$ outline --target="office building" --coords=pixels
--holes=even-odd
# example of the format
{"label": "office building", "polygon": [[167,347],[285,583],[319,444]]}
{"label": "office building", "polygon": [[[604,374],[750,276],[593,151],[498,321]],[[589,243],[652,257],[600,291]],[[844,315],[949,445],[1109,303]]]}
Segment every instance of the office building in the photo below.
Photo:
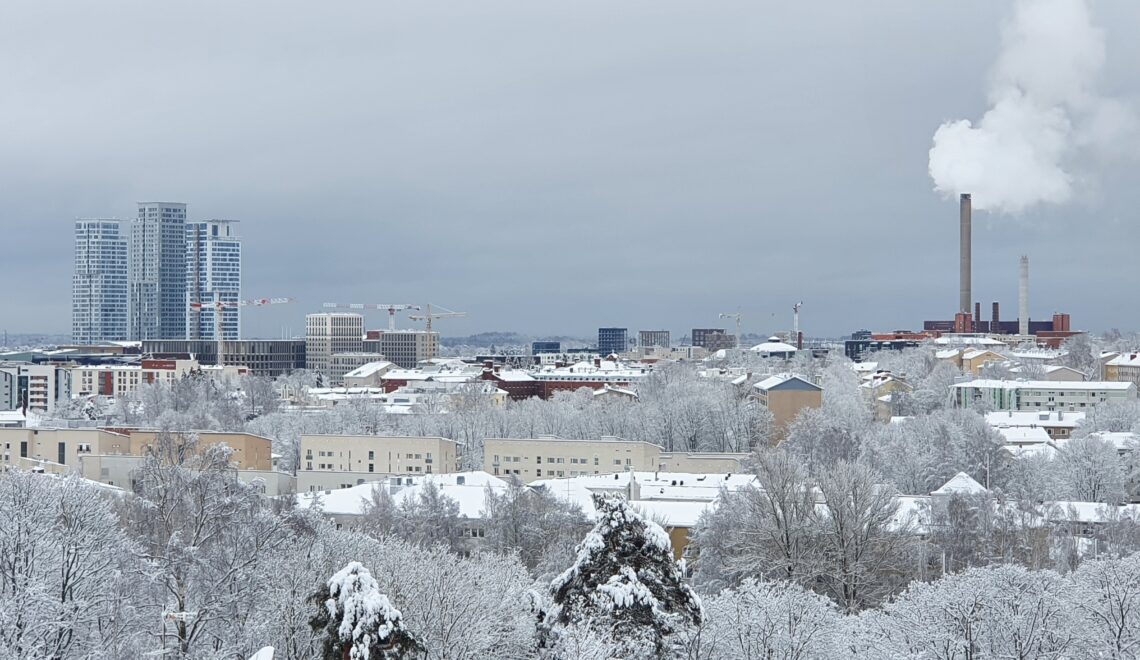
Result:
{"label": "office building", "polygon": [[607,356],[611,354],[620,354],[628,350],[627,339],[627,328],[607,327],[609,328],[599,328],[598,333],[598,352],[603,356]]}
{"label": "office building", "polygon": [[[210,220],[186,223],[186,297],[188,305],[187,324],[184,336],[188,339],[200,339],[217,340],[217,316],[220,310],[222,338],[230,341],[240,339],[240,308],[237,304],[241,297],[241,241],[237,233],[236,220]],[[219,308],[216,303],[226,304]]]}
{"label": "office building", "polygon": [[327,379],[331,374],[331,356],[336,353],[363,353],[363,339],[364,335],[363,316],[355,313],[315,313],[306,316],[306,368],[319,372]]}
{"label": "office building", "polygon": [[657,347],[666,348],[670,348],[671,335],[669,330],[643,330],[639,332],[639,346],[642,348],[652,348]]}
{"label": "office building", "polygon": [[534,341],[532,344],[532,355],[553,354],[561,353],[561,343],[557,341]]}
{"label": "office building", "polygon": [[731,334],[726,334],[724,328],[693,328],[691,332],[691,345],[704,348],[711,353],[718,350],[735,348],[737,340],[735,335]]}
{"label": "office building", "polygon": [[[227,340],[224,345],[224,365],[240,365],[248,368],[251,376],[276,377],[298,369],[306,369],[306,339],[243,339],[239,340]],[[217,365],[217,342],[209,340],[150,340],[142,342],[142,354],[156,356],[190,354],[202,365]]]}
{"label": "office building", "polygon": [[114,219],[76,219],[75,224],[75,241],[72,310],[72,340],[78,343],[124,340],[128,337],[128,242],[121,234],[120,220]]}
{"label": "office building", "polygon": [[138,215],[131,228],[128,269],[129,301],[129,333],[132,340],[161,339],[176,339],[185,337],[187,311],[186,288],[186,205],[181,203],[157,202],[139,202]]}
{"label": "office building", "polygon": [[384,359],[404,369],[414,368],[422,361],[439,355],[439,333],[420,330],[369,330],[362,349],[366,352],[381,354]]}

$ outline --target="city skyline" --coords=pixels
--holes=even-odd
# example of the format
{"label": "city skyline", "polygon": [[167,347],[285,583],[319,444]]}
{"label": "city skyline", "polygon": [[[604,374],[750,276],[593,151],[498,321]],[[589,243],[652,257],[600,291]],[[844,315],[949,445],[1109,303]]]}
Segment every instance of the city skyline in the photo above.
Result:
{"label": "city skyline", "polygon": [[[569,10],[500,3],[467,13],[435,6],[383,8],[351,3],[337,11],[296,5],[265,24],[263,8],[225,7],[225,20],[208,20],[189,7],[154,8],[138,2],[120,2],[125,19],[74,7],[78,20],[55,26],[36,5],[9,7],[0,53],[25,61],[21,75],[0,74],[21,104],[0,110],[12,130],[2,141],[8,194],[0,203],[0,232],[15,246],[0,266],[4,280],[35,283],[7,290],[1,324],[8,332],[68,332],[68,249],[73,217],[129,217],[133,199],[177,199],[191,204],[193,218],[242,218],[246,291],[300,301],[245,320],[244,336],[298,335],[323,302],[437,301],[470,314],[439,326],[446,336],[509,329],[532,335],[592,336],[602,326],[681,329],[716,325],[720,313],[741,311],[744,331],[764,335],[790,328],[791,305],[803,299],[802,326],[808,336],[841,336],[857,329],[918,329],[923,319],[948,317],[956,308],[956,200],[934,193],[926,162],[935,130],[948,119],[981,117],[1009,5],[976,1],[941,7],[892,2],[872,7],[777,7],[762,15],[739,3],[697,9],[673,2],[615,12],[601,2]],[[1014,310],[1019,256],[1027,253],[1035,263],[1032,318],[1068,311],[1080,329],[1139,328],[1140,310],[1123,304],[1140,270],[1131,250],[1139,241],[1135,159],[1082,163],[1070,202],[1035,206],[1016,216],[975,214],[974,293],[985,309],[995,300]],[[1107,51],[1098,86],[1131,104],[1140,85],[1131,66],[1140,53],[1127,28],[1140,20],[1140,6],[1096,5],[1093,19],[1104,28]],[[164,37],[133,38],[161,19]],[[154,94],[134,94],[158,79]]]}

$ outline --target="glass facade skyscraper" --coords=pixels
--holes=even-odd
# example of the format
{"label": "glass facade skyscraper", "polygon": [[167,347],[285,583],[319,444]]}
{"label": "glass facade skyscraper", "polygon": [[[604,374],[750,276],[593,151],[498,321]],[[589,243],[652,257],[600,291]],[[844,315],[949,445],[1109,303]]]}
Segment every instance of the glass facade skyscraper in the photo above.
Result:
{"label": "glass facade skyscraper", "polygon": [[128,339],[128,243],[121,233],[120,221],[116,219],[76,219],[75,224],[75,246],[73,284],[72,339],[76,344]]}

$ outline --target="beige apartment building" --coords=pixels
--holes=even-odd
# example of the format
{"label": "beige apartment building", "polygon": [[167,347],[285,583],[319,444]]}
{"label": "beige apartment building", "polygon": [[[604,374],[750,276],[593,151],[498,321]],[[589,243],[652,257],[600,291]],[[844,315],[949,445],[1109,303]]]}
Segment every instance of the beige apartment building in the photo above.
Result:
{"label": "beige apartment building", "polygon": [[[130,487],[131,472],[138,468],[149,449],[157,443],[160,432],[153,430],[109,429],[0,428],[0,470],[9,467],[61,475],[76,474],[88,479],[120,487]],[[248,483],[257,482],[265,493],[275,495],[294,491],[293,476],[277,472],[272,457],[270,439],[245,433],[196,432],[201,447],[224,444],[233,449],[231,465],[237,470],[239,478]]]}
{"label": "beige apartment building", "polygon": [[302,435],[300,446],[301,459],[297,471],[297,489],[302,492],[347,488],[367,482],[379,480],[389,475],[409,475],[458,472],[459,468],[458,442],[439,437],[407,437],[340,435]]}
{"label": "beige apartment building", "polygon": [[695,453],[665,452],[660,446],[642,441],[632,441],[619,438],[604,438],[597,440],[575,440],[551,437],[532,439],[485,439],[484,444],[484,470],[496,476],[512,476],[525,483],[541,479],[615,473],[629,471],[678,471],[698,473],[716,473],[739,472],[745,454]]}
{"label": "beige apartment building", "polygon": [[786,438],[789,424],[806,408],[819,408],[822,404],[823,388],[800,376],[793,374],[781,374],[766,378],[754,385],[754,395],[762,406],[768,409],[772,415],[770,442],[774,445],[778,444]]}
{"label": "beige apartment building", "polygon": [[1103,364],[1104,380],[1114,382],[1130,382],[1140,387],[1140,354],[1134,353],[1128,353],[1115,356]]}

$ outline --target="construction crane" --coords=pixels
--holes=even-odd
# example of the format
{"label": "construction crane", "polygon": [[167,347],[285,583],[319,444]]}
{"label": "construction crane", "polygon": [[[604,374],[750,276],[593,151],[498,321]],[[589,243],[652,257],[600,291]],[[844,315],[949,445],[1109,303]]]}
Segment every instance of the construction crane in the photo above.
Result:
{"label": "construction crane", "polygon": [[219,367],[224,366],[224,338],[222,327],[223,310],[227,308],[237,308],[250,306],[255,307],[292,303],[296,301],[292,298],[263,298],[233,301],[201,302],[190,302],[190,308],[199,314],[204,307],[214,306],[215,312],[215,333],[217,344],[217,354],[216,363]]}
{"label": "construction crane", "polygon": [[411,310],[421,310],[421,306],[409,304],[363,304],[355,303],[351,304],[331,303],[324,303],[323,308],[362,310],[386,310],[389,315],[389,331],[396,331],[396,314],[398,311]]}
{"label": "construction crane", "polygon": [[740,336],[741,328],[741,315],[738,311],[737,313],[722,313],[718,315],[720,319],[730,318],[735,319],[736,325],[735,348],[740,349],[741,334]]}
{"label": "construction crane", "polygon": [[428,335],[428,354],[427,359],[432,359],[434,356],[434,344],[431,340],[430,334],[432,331],[433,319],[456,318],[460,318],[468,316],[466,312],[456,312],[440,306],[436,305],[437,309],[444,310],[441,312],[433,312],[433,305],[429,302],[426,306],[426,314],[422,315],[409,315],[408,318],[414,321],[425,321]]}

